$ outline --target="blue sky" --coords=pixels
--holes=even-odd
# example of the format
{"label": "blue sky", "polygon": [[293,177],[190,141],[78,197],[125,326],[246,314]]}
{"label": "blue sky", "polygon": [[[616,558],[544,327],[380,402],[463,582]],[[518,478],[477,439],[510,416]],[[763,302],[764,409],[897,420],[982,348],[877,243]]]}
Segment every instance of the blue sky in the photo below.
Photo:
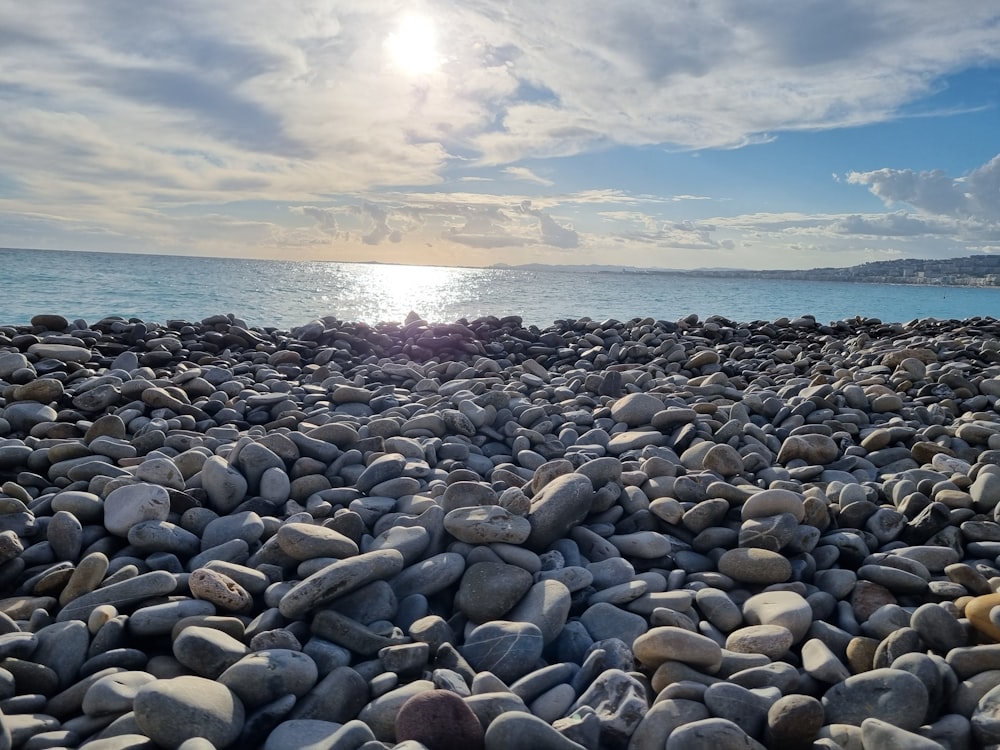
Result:
{"label": "blue sky", "polygon": [[809,268],[905,257],[946,257],[1000,252],[1000,13],[995,2],[925,0],[708,0],[697,2],[558,0],[536,3],[502,1],[232,0],[138,3],[131,0],[47,0],[42,5],[0,0],[0,246],[457,265],[528,262],[675,267]]}

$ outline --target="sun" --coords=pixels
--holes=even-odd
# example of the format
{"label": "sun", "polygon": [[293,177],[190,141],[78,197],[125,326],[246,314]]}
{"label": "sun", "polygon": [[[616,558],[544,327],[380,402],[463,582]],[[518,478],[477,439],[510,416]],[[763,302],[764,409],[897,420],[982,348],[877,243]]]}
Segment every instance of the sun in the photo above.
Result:
{"label": "sun", "polygon": [[393,63],[403,72],[409,75],[426,75],[434,72],[440,67],[441,59],[436,47],[436,32],[433,24],[429,18],[419,15],[409,15],[402,18],[395,31],[389,35],[385,42],[385,47]]}

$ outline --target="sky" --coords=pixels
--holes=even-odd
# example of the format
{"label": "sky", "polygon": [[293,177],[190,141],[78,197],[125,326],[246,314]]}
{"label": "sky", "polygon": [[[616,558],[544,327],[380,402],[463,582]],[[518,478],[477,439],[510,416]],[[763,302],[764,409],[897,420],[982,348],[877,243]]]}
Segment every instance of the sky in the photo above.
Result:
{"label": "sky", "polygon": [[544,0],[378,0],[173,0],[155,3],[132,0],[0,0],[0,247],[476,266],[531,263],[657,267],[812,268],[903,258],[940,258],[1000,252],[1000,4],[978,0]]}

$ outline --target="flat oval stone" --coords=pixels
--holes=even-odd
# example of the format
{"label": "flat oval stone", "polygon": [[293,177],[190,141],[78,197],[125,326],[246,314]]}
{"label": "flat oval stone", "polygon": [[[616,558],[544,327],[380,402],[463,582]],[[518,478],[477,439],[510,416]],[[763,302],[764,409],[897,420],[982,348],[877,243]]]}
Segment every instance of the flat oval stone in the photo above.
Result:
{"label": "flat oval stone", "polygon": [[566,623],[572,604],[571,592],[561,583],[553,580],[543,580],[533,585],[520,601],[506,615],[506,620],[532,623],[540,629],[544,642],[547,646],[559,635]]}
{"label": "flat oval stone", "polygon": [[188,579],[188,584],[193,596],[197,598],[211,603],[225,612],[246,612],[250,610],[253,604],[253,599],[247,591],[229,576],[208,568],[198,568],[191,573]]}
{"label": "flat oval stone", "polygon": [[134,698],[140,688],[156,679],[153,675],[142,671],[125,671],[103,677],[89,687],[83,697],[82,711],[89,716],[102,716],[110,714],[122,714],[132,710]]}
{"label": "flat oval stone", "polygon": [[455,598],[455,605],[475,624],[499,619],[504,615],[525,595],[532,585],[532,577],[530,573],[516,566],[495,562],[480,562],[469,566],[464,573]]}
{"label": "flat oval stone", "polygon": [[231,635],[216,628],[191,625],[182,629],[173,640],[172,648],[174,656],[181,664],[201,676],[215,680],[227,669],[249,653],[248,647]]}
{"label": "flat oval stone", "polygon": [[667,661],[679,661],[709,672],[717,671],[721,665],[722,650],[718,643],[706,636],[678,627],[664,626],[653,628],[634,640],[633,649],[636,658],[649,668],[655,668]]}
{"label": "flat oval stone", "polygon": [[498,505],[480,505],[482,506],[457,508],[445,514],[444,525],[450,534],[460,541],[470,544],[488,544],[497,542],[515,544],[521,544],[527,540],[531,532],[531,525],[527,518],[515,515]]}
{"label": "flat oval stone", "polygon": [[119,487],[108,494],[104,501],[104,525],[109,533],[126,538],[132,526],[147,520],[166,521],[170,511],[170,496],[166,489],[158,485],[146,483],[138,483]]}
{"label": "flat oval stone", "polygon": [[283,524],[278,529],[276,536],[279,545],[283,551],[295,560],[306,560],[319,557],[346,558],[360,554],[358,545],[352,540],[333,529],[313,524],[292,522]]}
{"label": "flat oval stone", "polygon": [[385,579],[397,574],[403,569],[403,556],[395,549],[383,549],[336,561],[328,565],[292,587],[280,600],[279,609],[284,616],[290,619],[302,619],[308,612],[360,587],[374,580]]}
{"label": "flat oval stone", "polygon": [[723,553],[718,562],[719,572],[741,582],[760,584],[770,584],[786,582],[791,576],[791,564],[783,555],[769,550],[757,548],[734,548]]}
{"label": "flat oval stone", "polygon": [[780,659],[793,644],[794,638],[791,632],[784,626],[773,624],[753,625],[735,630],[727,636],[725,647],[730,651],[746,654],[762,653],[774,662]]}
{"label": "flat oval stone", "polygon": [[258,707],[290,693],[298,697],[304,696],[317,682],[318,672],[315,662],[304,652],[286,649],[269,649],[248,654],[228,668],[216,679],[219,683],[231,689],[247,707]]}
{"label": "flat oval stone", "polygon": [[431,690],[421,692],[409,698],[400,708],[397,714],[395,731],[397,743],[412,740],[419,742],[429,748],[438,748],[442,750],[482,750],[484,743],[484,731],[477,717],[461,697],[449,690]]}
{"label": "flat oval stone", "polygon": [[531,533],[525,543],[532,550],[543,551],[554,541],[566,535],[572,527],[578,524],[589,514],[594,495],[593,487],[589,479],[582,475],[573,473],[559,476],[543,487],[532,499],[528,520],[531,526]]}
{"label": "flat oval stone", "polygon": [[176,748],[187,740],[200,737],[207,739],[216,747],[223,748],[235,742],[243,727],[245,716],[243,704],[229,688],[217,682],[194,676],[181,676],[169,679],[159,679],[141,686],[134,697],[133,706],[135,721],[144,734],[161,746]]}
{"label": "flat oval stone", "polygon": [[509,685],[532,670],[541,656],[544,645],[542,633],[538,626],[527,622],[491,621],[478,626],[471,631],[460,651],[472,667],[478,671],[489,671]]}
{"label": "flat oval stone", "polygon": [[925,686],[916,676],[902,670],[887,668],[880,668],[852,676],[830,688],[822,698],[826,722],[830,724],[848,724],[859,726],[866,718],[877,718],[907,730],[916,730],[923,722],[928,703],[928,694]]}
{"label": "flat oval stone", "polygon": [[805,518],[805,508],[803,495],[789,490],[777,488],[771,488],[753,494],[744,503],[741,508],[741,518],[745,521],[750,519],[789,513],[795,517],[797,522],[801,523]]}
{"label": "flat oval stone", "polygon": [[796,643],[804,637],[812,624],[813,616],[811,607],[806,599],[793,591],[766,591],[748,598],[743,606],[743,615],[746,622],[751,625],[775,624],[787,628],[791,633]]}

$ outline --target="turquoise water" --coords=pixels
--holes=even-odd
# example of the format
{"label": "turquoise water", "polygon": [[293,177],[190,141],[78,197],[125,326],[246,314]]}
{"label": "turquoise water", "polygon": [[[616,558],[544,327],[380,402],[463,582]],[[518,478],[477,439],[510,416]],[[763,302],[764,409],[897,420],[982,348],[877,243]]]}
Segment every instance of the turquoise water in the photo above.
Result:
{"label": "turquoise water", "polygon": [[521,315],[526,323],[544,326],[559,318],[628,319],[636,317],[676,320],[692,313],[705,317],[715,314],[739,321],[766,320],[810,314],[823,323],[860,316],[898,322],[927,317],[938,318],[1000,317],[1000,289],[729,279],[711,279],[604,272],[533,271],[236,259],[0,249],[0,324],[24,324],[38,312],[54,312],[92,322],[110,314],[159,321],[170,319],[197,320],[216,313],[234,313],[252,325],[289,328],[323,316],[374,322],[403,319],[411,309],[430,321],[452,321],[462,317]]}

